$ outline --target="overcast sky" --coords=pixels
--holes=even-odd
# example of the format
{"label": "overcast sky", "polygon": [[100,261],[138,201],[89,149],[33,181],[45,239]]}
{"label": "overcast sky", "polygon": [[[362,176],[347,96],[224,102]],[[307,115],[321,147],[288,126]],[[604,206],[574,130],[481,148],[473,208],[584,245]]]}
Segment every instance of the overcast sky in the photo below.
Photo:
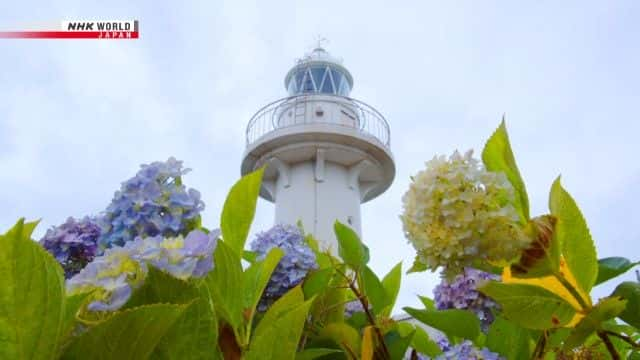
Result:
{"label": "overcast sky", "polygon": [[[474,148],[478,156],[485,141],[505,114],[516,157],[529,192],[533,215],[547,213],[548,188],[558,173],[581,207],[590,226],[600,257],[619,255],[640,261],[640,223],[637,208],[640,197],[640,140],[640,1],[519,2],[501,1],[434,2],[324,1],[210,1],[197,5],[164,5],[157,1],[25,1],[0,3],[0,29],[19,29],[31,24],[83,19],[139,19],[141,39],[133,41],[63,40],[0,40],[0,228],[3,232],[20,217],[43,218],[36,236],[70,216],[78,217],[103,211],[121,182],[135,174],[140,164],[175,156],[193,170],[183,181],[202,192],[205,203],[204,224],[216,228],[226,192],[238,178],[246,124],[253,113],[267,103],[286,95],[282,79],[296,59],[312,48],[317,34],[329,39],[326,49],[343,60],[355,79],[352,96],[376,107],[388,119],[397,169],[396,180],[386,193],[363,206],[363,236],[371,251],[371,266],[381,275],[402,259],[408,268],[415,254],[403,235],[400,221],[401,197],[408,187],[409,176],[420,170],[433,155]],[[430,296],[439,276],[425,272],[404,277],[399,305],[417,305],[416,293]],[[273,206],[261,199],[252,233],[273,225]],[[613,283],[596,288],[595,297],[609,295]]]}

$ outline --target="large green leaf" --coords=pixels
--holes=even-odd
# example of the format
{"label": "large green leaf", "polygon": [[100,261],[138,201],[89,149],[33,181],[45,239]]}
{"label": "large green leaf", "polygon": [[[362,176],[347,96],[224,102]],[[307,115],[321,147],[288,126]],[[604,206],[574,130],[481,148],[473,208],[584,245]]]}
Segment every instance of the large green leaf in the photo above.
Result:
{"label": "large green leaf", "polygon": [[531,243],[522,253],[518,262],[511,265],[511,273],[514,277],[523,278],[531,278],[542,277],[557,274],[560,268],[561,254],[561,245],[559,239],[554,234],[557,220],[554,216],[548,215],[532,218],[524,229],[525,233],[532,239]]}
{"label": "large green leaf", "polygon": [[339,247],[338,251],[340,256],[345,263],[356,269],[363,267],[368,261],[368,254],[358,236],[353,229],[337,221],[334,223],[334,229],[338,242]]}
{"label": "large green leaf", "polygon": [[188,305],[155,304],[122,311],[93,327],[75,339],[65,351],[62,359],[116,359],[123,360],[130,359],[148,359],[162,338],[183,313]]}
{"label": "large green leaf", "polygon": [[264,336],[264,333],[270,330],[271,324],[290,310],[298,306],[304,302],[304,296],[300,286],[297,286],[286,293],[273,304],[270,307],[258,324],[253,333],[253,338]]}
{"label": "large green leaf", "polygon": [[241,262],[239,255],[235,252],[224,242],[220,241],[217,245],[214,254],[214,268],[204,279],[202,285],[210,295],[216,305],[216,310],[222,319],[229,323],[233,328],[237,330],[243,322],[242,305],[243,307],[243,274]]}
{"label": "large green leaf", "polygon": [[575,309],[563,299],[557,295],[543,288],[537,286],[524,284],[507,284],[491,281],[478,288],[481,292],[497,301],[502,306],[502,310],[506,318],[513,321],[526,328],[533,329],[545,329],[562,326],[566,324],[572,319],[575,314]]}
{"label": "large green leaf", "polygon": [[500,125],[486,143],[482,153],[482,159],[487,169],[494,172],[503,172],[514,188],[516,192],[515,206],[521,216],[523,224],[529,219],[529,202],[526,188],[519,171],[511,147],[508,136],[504,119],[503,119]]}
{"label": "large green leaf", "polygon": [[401,284],[402,270],[402,261],[392,268],[392,269],[382,280],[382,284],[386,292],[387,298],[387,304],[386,309],[382,315],[389,316],[395,304],[400,288]]}
{"label": "large green leaf", "polygon": [[530,359],[529,338],[529,331],[510,321],[498,316],[491,325],[488,332],[485,345],[489,349],[500,354],[509,360],[514,359]]}
{"label": "large green leaf", "polygon": [[476,315],[470,311],[454,309],[437,311],[415,309],[406,306],[403,310],[419,321],[443,332],[448,336],[460,337],[471,340],[475,340],[480,333],[480,323]]}
{"label": "large green leaf", "polygon": [[254,315],[256,307],[261,297],[266,286],[269,281],[274,270],[285,253],[279,248],[273,248],[266,256],[263,260],[254,263],[246,269],[243,275],[244,294],[243,311],[244,315],[249,314],[248,326],[250,326]]}
{"label": "large green leaf", "polygon": [[554,182],[551,189],[549,201],[549,207],[552,215],[556,216],[557,222],[554,234],[561,245],[564,258],[568,267],[575,278],[577,283],[585,293],[589,293],[596,280],[598,271],[598,265],[595,247],[585,220],[580,210],[574,200],[562,186],[559,177]]}
{"label": "large green leaf", "polygon": [[623,282],[617,286],[612,295],[618,296],[626,300],[627,300],[626,308],[619,316],[619,318],[640,330],[640,283],[634,282]]}
{"label": "large green leaf", "polygon": [[592,308],[588,314],[583,318],[579,322],[572,331],[569,336],[565,341],[564,346],[564,350],[571,350],[583,344],[586,339],[597,330],[599,329],[604,321],[614,318],[620,314],[625,309],[626,301],[616,297],[609,297],[602,300]]}
{"label": "large green leaf", "polygon": [[375,274],[368,266],[364,266],[362,269],[360,274],[362,282],[364,294],[372,307],[375,314],[380,314],[390,302],[385,289],[382,283]]}
{"label": "large green leaf", "polygon": [[346,353],[359,354],[361,353],[361,338],[357,330],[345,323],[336,322],[334,323],[330,323],[320,329],[319,338],[331,340],[342,348]]}
{"label": "large green leaf", "polygon": [[442,351],[435,341],[433,341],[426,332],[425,330],[418,326],[415,326],[414,329],[415,332],[412,341],[411,345],[417,352],[433,357],[435,357],[443,352]]}
{"label": "large green leaf", "polygon": [[68,324],[65,312],[64,281],[63,272],[56,260],[37,243],[29,239],[35,223],[25,224],[22,218],[9,232],[0,237],[0,359],[50,359],[55,357]]}
{"label": "large green leaf", "polygon": [[633,262],[623,257],[606,257],[598,260],[598,275],[595,284],[596,285],[600,284],[624,273],[640,263],[640,262]]}
{"label": "large green leaf", "polygon": [[[307,301],[293,306],[279,316],[274,318],[270,321],[264,323],[265,329],[260,331],[256,331],[246,355],[245,359],[250,360],[257,359],[295,359],[296,354],[307,315],[313,299]],[[302,295],[302,291],[298,288],[300,295]]]}
{"label": "large green leaf", "polygon": [[155,303],[192,304],[167,332],[158,345],[153,353],[153,359],[213,359],[218,358],[217,345],[217,322],[215,311],[208,300],[206,293],[201,294],[201,290],[191,283],[185,282],[157,269],[151,267],[143,285],[135,291],[125,307],[130,308]]}
{"label": "large green leaf", "polygon": [[264,167],[241,178],[231,189],[225,201],[221,217],[221,230],[223,239],[237,254],[242,255],[244,247],[254,215],[262,179]]}
{"label": "large green leaf", "polygon": [[309,273],[304,281],[303,286],[304,295],[307,299],[318,294],[322,292],[326,289],[330,282],[334,274],[335,268],[329,267],[322,269],[313,271]]}
{"label": "large green leaf", "polygon": [[296,354],[295,360],[311,360],[333,354],[342,353],[343,351],[338,349],[324,348],[309,348],[301,351]]}
{"label": "large green leaf", "polygon": [[401,334],[397,331],[393,330],[388,332],[384,335],[385,342],[387,346],[391,359],[402,359],[406,353],[408,348],[412,342],[415,332],[415,330],[407,334]]}

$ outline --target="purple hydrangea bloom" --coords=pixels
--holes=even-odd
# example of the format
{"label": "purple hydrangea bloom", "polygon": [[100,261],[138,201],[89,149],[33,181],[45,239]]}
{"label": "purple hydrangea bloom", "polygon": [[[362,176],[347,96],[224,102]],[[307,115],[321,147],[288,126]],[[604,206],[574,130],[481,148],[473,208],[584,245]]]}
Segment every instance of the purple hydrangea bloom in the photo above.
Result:
{"label": "purple hydrangea bloom", "polygon": [[142,165],[136,176],[122,183],[121,189],[115,193],[111,203],[105,211],[102,223],[104,230],[99,242],[101,251],[112,246],[119,246],[140,236],[175,236],[185,233],[194,228],[201,212],[204,208],[204,204],[200,198],[200,193],[193,189],[187,189],[182,183],[181,176],[187,173],[190,169],[183,169],[182,162],[170,157],[166,162],[156,162],[146,165]]}
{"label": "purple hydrangea bloom", "polygon": [[494,320],[493,310],[498,308],[498,304],[492,299],[477,291],[477,286],[484,281],[493,280],[500,280],[499,276],[491,274],[471,268],[465,268],[463,272],[457,276],[450,282],[443,278],[441,283],[434,289],[434,298],[436,306],[439,310],[450,309],[466,309],[474,312],[480,319],[482,330],[486,332],[489,326]]}
{"label": "purple hydrangea bloom", "polygon": [[47,230],[45,236],[40,240],[40,244],[56,258],[63,268],[65,273],[65,277],[69,278],[77,273],[96,257],[98,239],[101,233],[101,229],[96,220],[88,217],[79,220],[69,217],[65,223]]}
{"label": "purple hydrangea bloom", "polygon": [[301,282],[310,270],[318,268],[315,254],[306,242],[300,229],[294,226],[288,225],[277,225],[267,231],[257,234],[256,238],[251,245],[251,250],[255,252],[258,260],[264,259],[271,249],[278,247],[283,250],[284,255],[274,270],[261,299],[258,309],[260,311],[264,311],[276,300]]}
{"label": "purple hydrangea bloom", "polygon": [[450,345],[446,339],[441,339],[438,343],[444,353],[434,358],[437,360],[505,360],[499,354],[492,352],[486,348],[479,349],[475,347],[471,341],[467,340],[455,345]]}

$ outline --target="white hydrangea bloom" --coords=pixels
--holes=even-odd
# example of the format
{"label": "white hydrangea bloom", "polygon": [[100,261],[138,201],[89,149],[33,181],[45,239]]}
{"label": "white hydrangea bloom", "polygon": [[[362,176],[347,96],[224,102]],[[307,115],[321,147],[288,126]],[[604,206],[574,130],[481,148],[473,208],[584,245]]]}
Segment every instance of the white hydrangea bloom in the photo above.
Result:
{"label": "white hydrangea bloom", "polygon": [[405,234],[417,251],[417,260],[428,268],[434,270],[442,265],[449,272],[456,272],[469,265],[476,259],[498,262],[510,261],[518,257],[522,249],[528,246],[530,240],[522,233],[518,213],[512,205],[515,194],[514,189],[504,174],[487,171],[480,162],[472,157],[472,151],[468,151],[464,156],[456,151],[448,159],[444,156],[436,156],[426,164],[426,169],[420,172],[413,178],[409,189],[403,197],[404,212],[401,217]]}

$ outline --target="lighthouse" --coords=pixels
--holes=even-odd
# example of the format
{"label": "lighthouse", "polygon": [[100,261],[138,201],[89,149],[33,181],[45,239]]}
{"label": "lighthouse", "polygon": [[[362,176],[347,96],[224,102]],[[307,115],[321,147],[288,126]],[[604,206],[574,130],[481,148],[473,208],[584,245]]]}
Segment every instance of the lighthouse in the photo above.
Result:
{"label": "lighthouse", "polygon": [[296,62],[283,79],[288,96],[267,104],[250,119],[246,129],[246,147],[241,167],[242,176],[265,165],[265,170],[260,194],[262,198],[275,204],[275,224],[296,224],[301,222],[306,232],[314,235],[323,248],[337,253],[337,242],[332,227],[336,220],[348,225],[362,236],[360,204],[374,199],[385,191],[391,184],[395,175],[395,164],[392,156],[389,125],[383,115],[370,105],[349,96],[355,84],[352,75],[342,64],[341,60],[332,56],[322,47],[318,46]]}

